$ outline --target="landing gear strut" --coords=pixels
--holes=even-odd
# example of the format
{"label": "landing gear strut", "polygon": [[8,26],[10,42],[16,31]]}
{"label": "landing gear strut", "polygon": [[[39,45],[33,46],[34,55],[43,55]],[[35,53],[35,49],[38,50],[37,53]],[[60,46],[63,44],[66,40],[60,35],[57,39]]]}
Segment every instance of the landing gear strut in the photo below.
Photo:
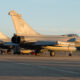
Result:
{"label": "landing gear strut", "polygon": [[37,49],[35,52],[36,57],[37,56],[40,56],[40,49]]}

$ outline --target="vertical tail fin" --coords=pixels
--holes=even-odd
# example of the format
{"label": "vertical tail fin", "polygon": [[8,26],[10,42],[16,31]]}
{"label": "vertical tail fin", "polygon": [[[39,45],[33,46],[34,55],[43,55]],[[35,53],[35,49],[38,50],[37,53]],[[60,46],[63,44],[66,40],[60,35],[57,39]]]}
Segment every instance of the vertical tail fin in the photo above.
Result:
{"label": "vertical tail fin", "polygon": [[10,37],[5,36],[1,31],[0,34],[0,40],[4,39],[8,39]]}
{"label": "vertical tail fin", "polygon": [[15,27],[17,35],[22,36],[20,35],[25,36],[23,35],[28,36],[39,36],[41,34],[39,34],[32,29],[22,18],[22,16],[14,11],[15,10],[13,10],[9,12],[9,15],[11,15],[13,23]]}
{"label": "vertical tail fin", "polygon": [[9,42],[10,40],[10,38],[5,35],[1,32],[0,33],[0,41],[5,42]]}

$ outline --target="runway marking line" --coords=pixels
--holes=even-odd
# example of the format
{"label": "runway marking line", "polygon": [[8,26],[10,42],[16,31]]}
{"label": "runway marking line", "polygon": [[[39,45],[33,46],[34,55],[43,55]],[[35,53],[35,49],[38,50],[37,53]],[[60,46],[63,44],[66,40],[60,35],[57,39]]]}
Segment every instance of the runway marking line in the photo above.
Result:
{"label": "runway marking line", "polygon": [[65,72],[72,74],[80,75],[79,74],[78,72],[70,71],[66,70],[68,71],[61,69],[56,68],[52,68],[45,66],[38,65],[34,65],[27,63],[29,64],[23,63],[18,63],[16,64],[20,64],[28,66],[35,66],[41,68],[47,69],[60,71]]}

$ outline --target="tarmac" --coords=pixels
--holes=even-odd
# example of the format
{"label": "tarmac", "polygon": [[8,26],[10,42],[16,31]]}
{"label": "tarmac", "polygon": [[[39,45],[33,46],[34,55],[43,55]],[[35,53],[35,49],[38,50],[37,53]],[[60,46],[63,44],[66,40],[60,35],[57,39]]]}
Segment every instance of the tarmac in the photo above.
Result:
{"label": "tarmac", "polygon": [[44,56],[31,56],[27,55],[29,56],[25,55],[0,55],[0,80],[80,80],[80,56],[58,56],[58,55],[54,57]]}

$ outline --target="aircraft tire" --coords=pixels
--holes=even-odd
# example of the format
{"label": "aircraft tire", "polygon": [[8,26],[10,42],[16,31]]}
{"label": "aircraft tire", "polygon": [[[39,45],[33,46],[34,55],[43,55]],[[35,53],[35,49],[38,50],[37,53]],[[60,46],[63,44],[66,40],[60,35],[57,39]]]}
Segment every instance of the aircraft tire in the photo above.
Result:
{"label": "aircraft tire", "polygon": [[53,57],[55,56],[55,52],[50,51],[50,56],[54,56]]}
{"label": "aircraft tire", "polygon": [[69,52],[69,56],[72,56],[71,52],[70,54]]}

